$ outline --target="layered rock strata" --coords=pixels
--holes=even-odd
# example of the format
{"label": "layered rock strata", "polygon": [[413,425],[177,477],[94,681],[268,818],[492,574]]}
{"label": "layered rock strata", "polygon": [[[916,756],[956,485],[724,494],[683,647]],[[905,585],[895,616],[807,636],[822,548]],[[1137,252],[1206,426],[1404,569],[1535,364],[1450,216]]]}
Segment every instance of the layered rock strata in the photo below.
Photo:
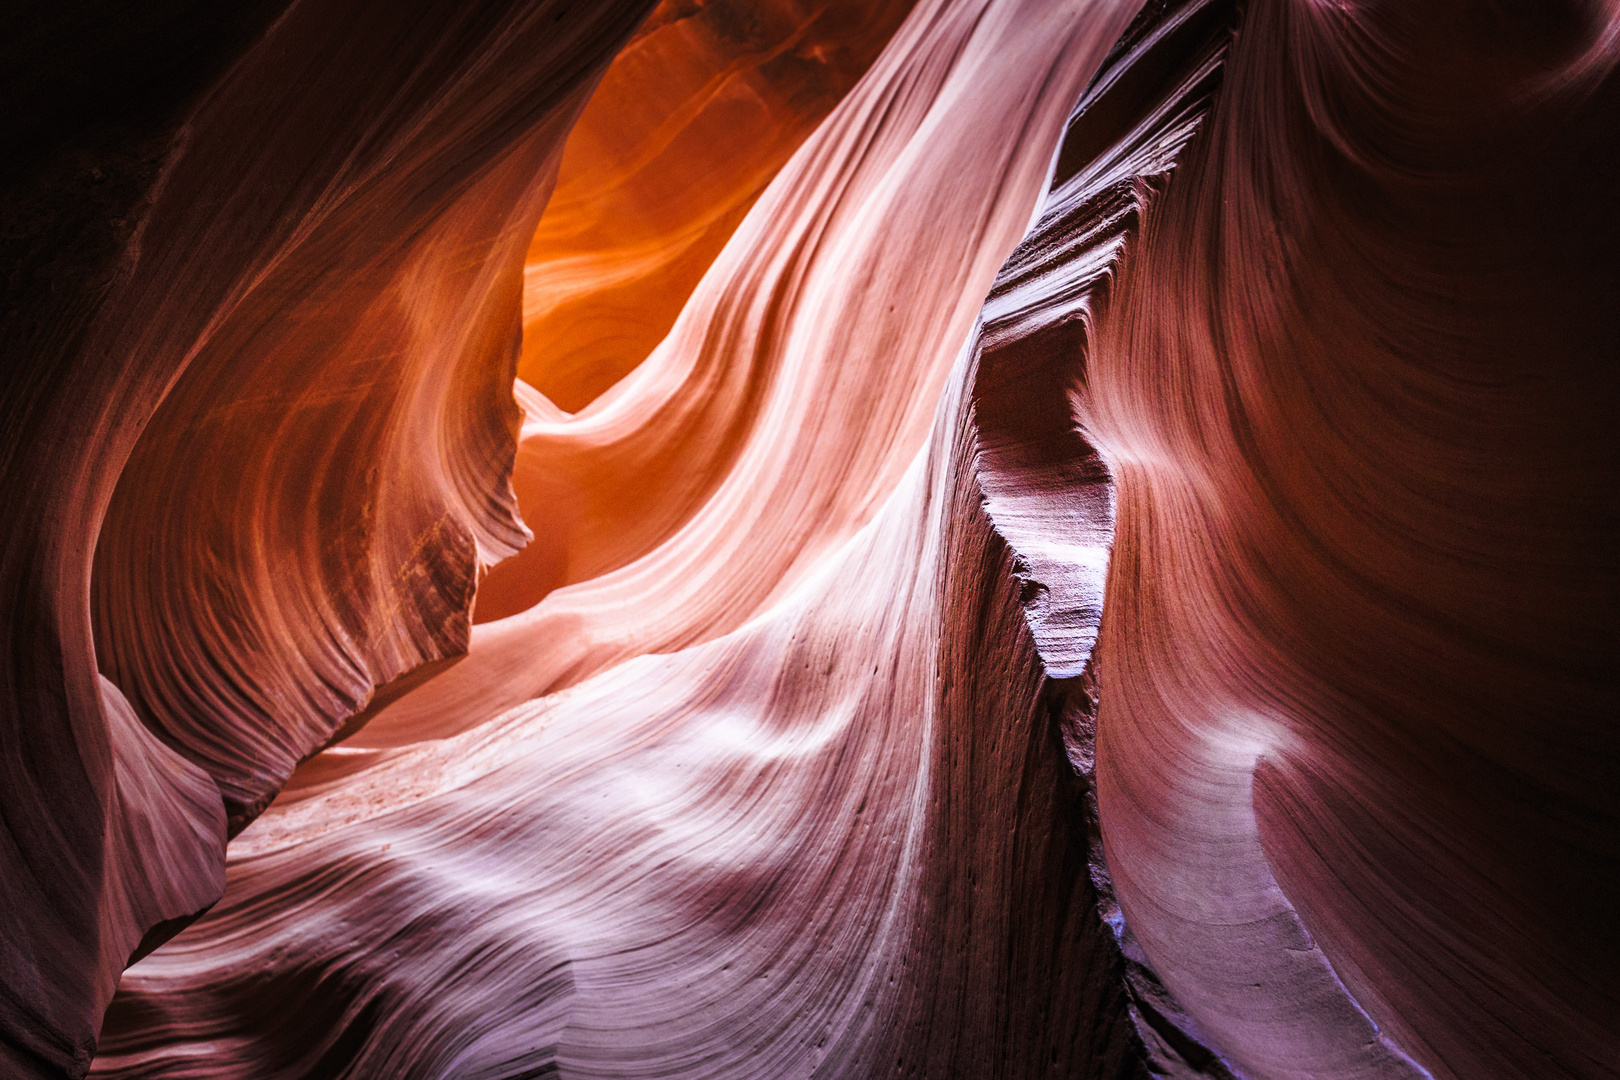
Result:
{"label": "layered rock strata", "polygon": [[[568,127],[613,50],[632,32],[643,6],[304,4],[282,12],[254,8],[210,31],[178,29],[154,12],[143,42],[172,69],[146,77],[123,60],[65,81],[62,145],[20,124],[25,144],[48,147],[38,173],[24,176],[20,218],[22,269],[59,244],[45,290],[21,281],[13,320],[29,319],[7,390],[3,487],[10,512],[0,573],[7,594],[5,662],[0,667],[4,936],[0,938],[0,1060],[9,1076],[82,1075],[120,972],[134,954],[219,898],[227,827],[241,827],[382,681],[463,648],[477,565],[512,551],[525,538],[506,487],[517,414],[507,391],[515,367],[522,260]],[[121,20],[78,28],[71,13],[32,13],[42,56],[20,58],[49,85],[53,65],[118,51]],[[115,186],[80,213],[69,195],[50,197],[51,177],[87,159],[86,175]],[[108,130],[73,108],[76,95],[122,119]]]}
{"label": "layered rock strata", "polygon": [[[0,1071],[21,1077],[1064,1076],[1596,1078],[1620,1076],[1620,952],[1610,908],[1620,878],[1614,325],[1620,222],[1609,191],[1620,112],[1620,18],[1609,4],[989,0],[741,5],[500,3],[424,7],[304,0],[201,21],[179,3],[141,24],[154,73],[117,57],[128,22],[28,11],[4,80],[50,105],[0,129],[22,167],[0,166],[18,378],[5,391],[0,480],[15,513],[0,559],[9,658],[0,667]],[[643,295],[617,342],[590,329]],[[708,136],[731,123],[748,152],[716,157]],[[51,56],[106,60],[70,79]]]}
{"label": "layered rock strata", "polygon": [[[910,8],[910,0],[772,0],[729,0],[698,4],[671,1],[660,5],[616,57],[570,134],[553,193],[526,255],[522,378],[565,411],[577,412],[648,356],[668,332],[697,283],[770,180],[868,69]],[[479,619],[488,620],[489,598],[481,596]]]}

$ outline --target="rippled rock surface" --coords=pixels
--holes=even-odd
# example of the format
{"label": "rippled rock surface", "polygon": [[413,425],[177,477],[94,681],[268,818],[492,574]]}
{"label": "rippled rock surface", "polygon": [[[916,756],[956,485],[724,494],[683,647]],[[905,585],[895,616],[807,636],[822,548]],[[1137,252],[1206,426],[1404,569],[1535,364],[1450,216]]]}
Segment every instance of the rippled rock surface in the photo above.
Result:
{"label": "rippled rock surface", "polygon": [[1247,0],[842,0],[247,4],[223,14],[178,1],[136,13],[26,6],[9,19],[1,206],[5,349],[0,712],[0,1074],[29,1078],[1048,1077],[1620,1077],[1620,792],[1616,345],[1620,17],[1607,4]]}

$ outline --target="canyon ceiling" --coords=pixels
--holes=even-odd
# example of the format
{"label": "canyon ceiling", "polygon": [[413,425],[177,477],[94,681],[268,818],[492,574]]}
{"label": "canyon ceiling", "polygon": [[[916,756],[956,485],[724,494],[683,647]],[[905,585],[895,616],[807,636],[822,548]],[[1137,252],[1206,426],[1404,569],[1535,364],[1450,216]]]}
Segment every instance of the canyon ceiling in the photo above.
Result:
{"label": "canyon ceiling", "polygon": [[160,0],[139,4],[21,0],[0,17],[0,496],[0,1078],[208,1079],[882,1078],[1598,1079],[1620,1074],[1620,2],[1596,0]]}

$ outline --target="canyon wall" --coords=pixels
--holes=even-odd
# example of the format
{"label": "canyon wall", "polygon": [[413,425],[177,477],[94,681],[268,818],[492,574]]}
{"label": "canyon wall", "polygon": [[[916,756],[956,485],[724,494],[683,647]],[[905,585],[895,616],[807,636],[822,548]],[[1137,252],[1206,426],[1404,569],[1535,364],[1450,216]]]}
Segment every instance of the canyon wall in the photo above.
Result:
{"label": "canyon wall", "polygon": [[[7,594],[3,769],[5,912],[0,1053],[12,1075],[83,1074],[119,973],[154,927],[160,936],[215,901],[223,883],[224,837],[264,806],[300,758],[318,748],[382,681],[463,649],[477,566],[516,549],[524,538],[507,482],[518,415],[508,391],[516,360],[522,261],[569,126],[606,62],[646,9],[602,7],[563,18],[563,6],[497,4],[411,12],[394,4],[302,5],[200,42],[215,62],[171,60],[163,22],[146,37],[177,73],[168,81],[116,66],[85,104],[123,118],[105,131],[89,115],[15,182],[19,264],[71,257],[43,289],[24,277],[14,320],[32,319],[8,387],[4,486],[12,512],[1,571]],[[40,81],[117,48],[90,26],[83,49],[40,11]],[[61,172],[120,186],[87,209],[49,191]],[[148,99],[146,109],[116,100],[125,84]]]}
{"label": "canyon wall", "polygon": [[4,127],[8,358],[0,484],[11,500],[0,690],[0,1071],[21,1077],[1425,1077],[1620,1077],[1620,878],[1615,333],[1620,16],[1609,3],[1003,0],[399,4],[302,0],[207,16],[178,2],[138,17],[23,8],[4,86],[23,108]]}

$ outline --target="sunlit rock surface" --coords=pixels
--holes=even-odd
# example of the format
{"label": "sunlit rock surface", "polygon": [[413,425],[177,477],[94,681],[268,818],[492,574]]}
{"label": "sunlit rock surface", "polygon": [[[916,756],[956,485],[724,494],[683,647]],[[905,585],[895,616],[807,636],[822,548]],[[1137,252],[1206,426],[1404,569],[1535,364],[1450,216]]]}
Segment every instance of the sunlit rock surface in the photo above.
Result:
{"label": "sunlit rock surface", "polygon": [[718,0],[706,3],[665,0],[616,57],[570,134],[553,195],[531,242],[525,269],[524,342],[519,375],[561,408],[577,412],[643,360],[668,332],[697,282],[772,177],[870,66],[911,6],[911,0]]}
{"label": "sunlit rock surface", "polygon": [[4,391],[6,659],[0,670],[0,1075],[114,1077],[1612,1077],[1620,1075],[1617,687],[1616,344],[1620,16],[1604,4],[919,0],[909,3],[387,4],[305,0],[206,18],[178,4],[132,20],[22,11],[4,86],[25,107],[5,126],[6,321],[19,375]]}
{"label": "sunlit rock surface", "polygon": [[[1133,13],[1118,5],[1077,20],[1046,5],[920,5],[853,94],[777,178],[705,278],[671,335],[625,384],[570,421],[530,392],[517,476],[546,460],[640,458],[632,490],[667,498],[668,536],[631,534],[636,517],[602,518],[593,554],[617,540],[625,568],[552,593],[532,611],[477,628],[468,659],[376,715],[361,732],[317,758],[235,847],[227,900],[126,980],[96,1066],[103,1075],[302,1075],[325,1068],[411,1075],[501,1075],[548,1068],[604,1075],[750,1076],[863,1072],[1131,1071],[1142,1059],[1084,856],[1084,817],[1002,547],[979,508],[967,400],[974,318],[998,266],[1026,228],[1072,105]],[[356,933],[379,960],[402,948],[406,963],[350,971]],[[268,902],[286,915],[242,938]],[[772,302],[785,288],[807,299],[804,312]],[[903,272],[915,262],[942,269],[929,279]],[[296,1046],[280,1046],[289,1023],[305,1034]],[[402,924],[441,928],[400,938]],[[838,200],[805,197],[834,183]]]}
{"label": "sunlit rock surface", "polygon": [[[774,174],[869,66],[909,8],[909,2],[875,5],[863,0],[805,8],[737,0],[700,6],[671,2],[659,6],[613,64],[569,137],[556,190],[535,233],[525,266],[523,379],[559,408],[577,412],[647,357],[672,326],[705,271]],[[540,539],[495,569],[480,585],[474,621],[486,622],[523,612],[556,586],[599,572],[599,561],[580,566],[584,536],[571,544],[562,535],[594,519],[592,514],[571,506],[585,491],[625,500],[608,487],[625,479],[586,474],[574,490],[557,491],[559,462],[551,459],[520,472],[515,487],[523,514],[555,523]],[[530,412],[550,416],[551,410],[530,401]]]}
{"label": "sunlit rock surface", "polygon": [[947,372],[961,350],[997,269],[1027,227],[1066,117],[1109,42],[1095,45],[1093,21],[1119,17],[1106,7],[1084,20],[1041,3],[1029,8],[931,6],[914,14],[858,86],[772,183],[700,283],[669,334],[635,372],[580,413],[568,418],[519,387],[527,411],[513,479],[535,532],[522,577],[489,576],[485,596],[518,615],[474,627],[469,659],[388,709],[303,780],[353,768],[424,738],[445,736],[638,654],[674,650],[730,632],[787,596],[873,516],[927,439]]}

